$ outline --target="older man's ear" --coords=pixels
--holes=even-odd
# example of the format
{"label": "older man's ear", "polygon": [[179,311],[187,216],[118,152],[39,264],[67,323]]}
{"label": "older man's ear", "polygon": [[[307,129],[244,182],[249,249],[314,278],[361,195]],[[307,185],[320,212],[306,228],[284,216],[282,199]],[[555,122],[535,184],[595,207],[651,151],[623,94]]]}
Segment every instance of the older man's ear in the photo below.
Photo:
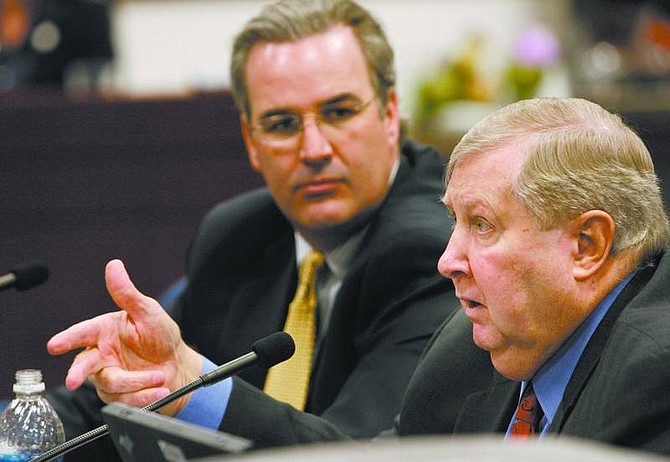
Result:
{"label": "older man's ear", "polygon": [[592,210],[582,214],[573,221],[576,243],[576,251],[574,257],[573,275],[577,281],[585,281],[600,269],[609,257],[613,242],[615,231],[615,226],[614,221],[608,213],[598,210]]}

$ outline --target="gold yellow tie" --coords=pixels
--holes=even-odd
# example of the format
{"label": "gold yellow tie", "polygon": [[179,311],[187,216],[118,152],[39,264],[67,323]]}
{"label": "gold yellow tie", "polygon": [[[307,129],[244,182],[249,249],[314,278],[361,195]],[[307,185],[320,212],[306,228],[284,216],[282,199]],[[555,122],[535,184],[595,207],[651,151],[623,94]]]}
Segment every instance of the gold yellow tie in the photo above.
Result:
{"label": "gold yellow tie", "polygon": [[316,291],[316,270],[323,264],[324,258],[323,254],[317,251],[312,251],[305,257],[300,266],[298,286],[294,297],[289,306],[284,330],[292,336],[296,345],[295,354],[288,360],[274,367],[269,370],[264,388],[265,392],[276,399],[290,404],[299,410],[303,410],[305,406],[309,384],[315,340],[315,314],[317,302]]}

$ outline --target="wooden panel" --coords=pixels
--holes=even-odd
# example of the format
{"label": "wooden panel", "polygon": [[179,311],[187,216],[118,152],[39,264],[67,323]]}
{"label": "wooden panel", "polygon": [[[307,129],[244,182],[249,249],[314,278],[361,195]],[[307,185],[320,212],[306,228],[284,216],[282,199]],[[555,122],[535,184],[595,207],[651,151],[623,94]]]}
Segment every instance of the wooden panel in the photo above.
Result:
{"label": "wooden panel", "polygon": [[229,93],[215,93],[174,100],[130,101],[69,101],[52,94],[4,95],[0,100],[0,187],[2,191],[0,210],[0,272],[4,273],[20,262],[35,258],[47,260],[52,276],[44,285],[25,292],[10,290],[0,293],[0,323],[5,349],[0,356],[0,397],[10,396],[15,368],[38,367],[44,370],[48,388],[61,384],[73,355],[54,359],[45,352],[45,343],[51,335],[74,322],[113,308],[104,288],[103,266],[111,257],[123,258],[139,289],[155,297],[181,274],[185,254],[191,234],[204,213],[216,203],[235,194],[261,185],[262,180],[248,165],[240,133],[237,113]]}

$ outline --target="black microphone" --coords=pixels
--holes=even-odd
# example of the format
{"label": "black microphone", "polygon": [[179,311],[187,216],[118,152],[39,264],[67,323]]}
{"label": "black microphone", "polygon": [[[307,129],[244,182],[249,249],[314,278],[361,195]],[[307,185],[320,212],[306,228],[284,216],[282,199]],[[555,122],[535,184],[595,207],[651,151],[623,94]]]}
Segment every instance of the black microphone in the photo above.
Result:
{"label": "black microphone", "polygon": [[[214,384],[239,372],[255,364],[265,368],[269,368],[290,358],[295,353],[295,345],[291,336],[285,332],[276,332],[253,343],[251,352],[232,360],[201,376],[192,382],[141,409],[147,411],[153,411],[165,405],[198,388]],[[106,424],[65,442],[30,460],[30,462],[42,462],[50,460],[80,447],[108,433],[108,427]]]}
{"label": "black microphone", "polygon": [[25,262],[18,265],[8,273],[0,277],[0,291],[13,287],[20,291],[27,290],[44,282],[48,279],[49,271],[46,265],[40,261],[34,261],[30,262]]}

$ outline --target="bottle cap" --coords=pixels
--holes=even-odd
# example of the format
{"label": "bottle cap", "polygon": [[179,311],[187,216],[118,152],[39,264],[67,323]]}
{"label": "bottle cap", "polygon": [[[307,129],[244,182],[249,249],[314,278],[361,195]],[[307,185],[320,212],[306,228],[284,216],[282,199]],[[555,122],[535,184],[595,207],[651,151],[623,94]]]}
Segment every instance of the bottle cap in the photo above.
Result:
{"label": "bottle cap", "polygon": [[35,369],[24,369],[16,371],[15,376],[16,381],[13,387],[14,393],[20,393],[27,394],[44,392],[46,386],[42,380],[42,375],[41,370]]}

